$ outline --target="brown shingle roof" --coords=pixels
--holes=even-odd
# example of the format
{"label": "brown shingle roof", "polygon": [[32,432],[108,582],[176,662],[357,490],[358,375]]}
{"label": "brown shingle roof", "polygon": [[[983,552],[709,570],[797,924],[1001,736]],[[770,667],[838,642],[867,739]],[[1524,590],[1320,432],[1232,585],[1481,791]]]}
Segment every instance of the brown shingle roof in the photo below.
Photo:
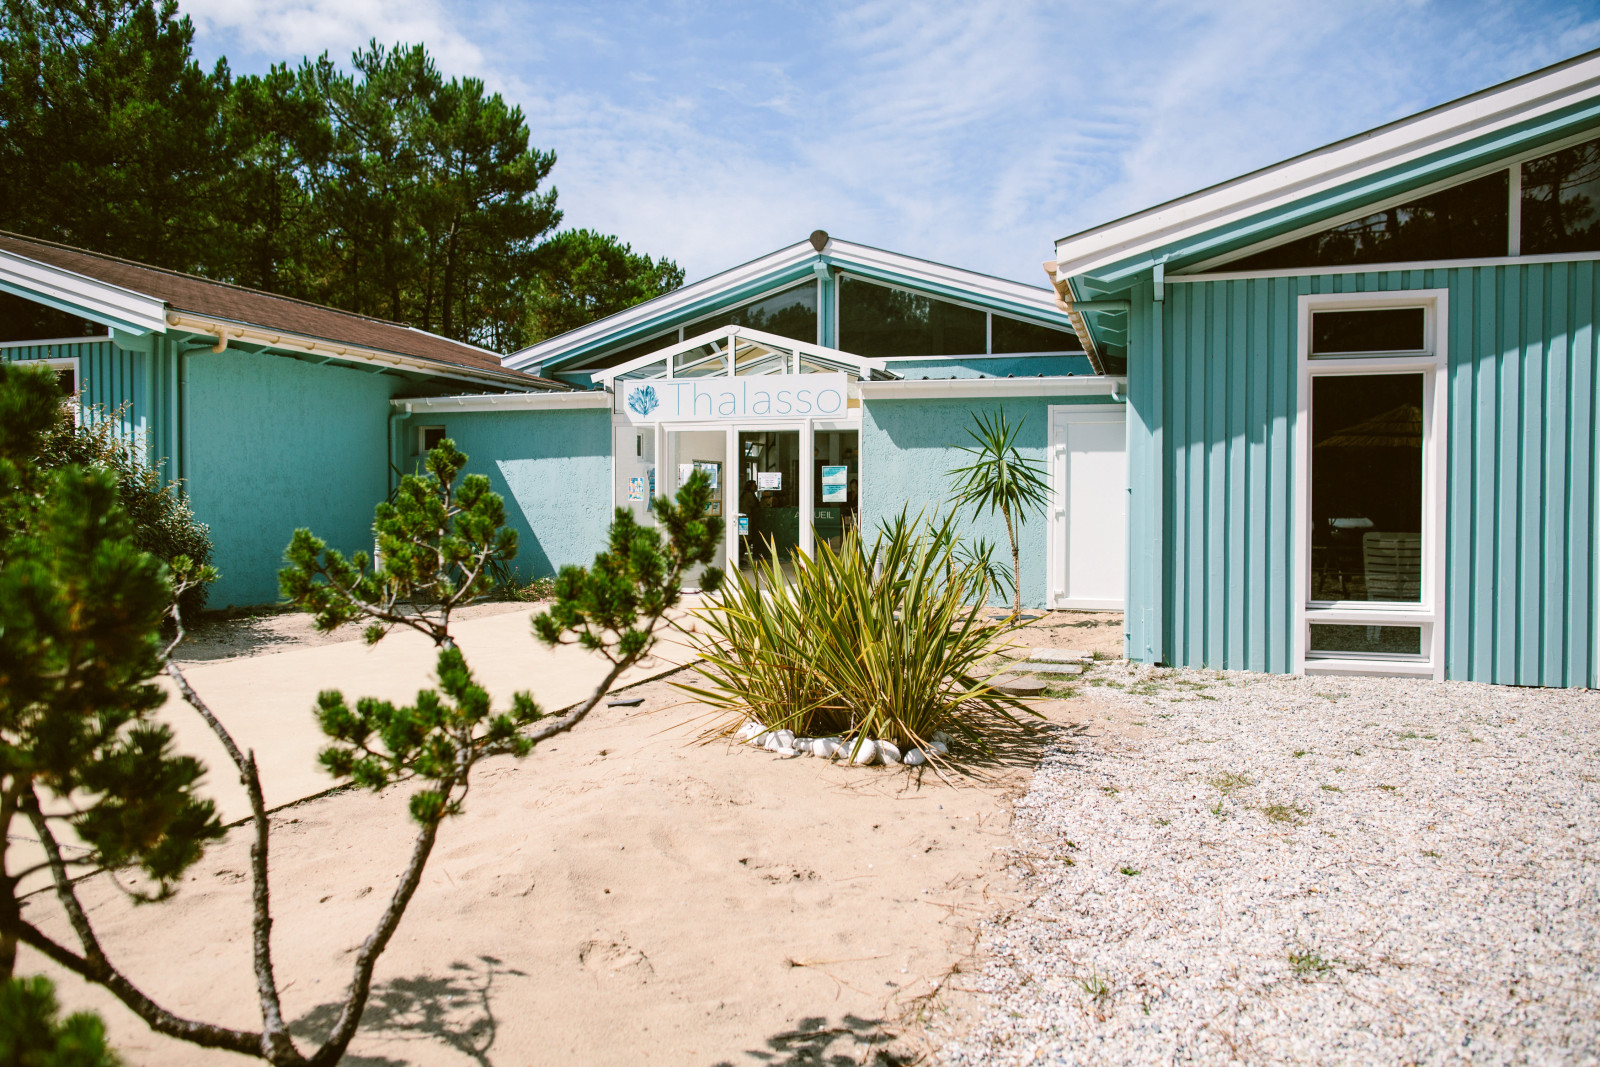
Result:
{"label": "brown shingle roof", "polygon": [[1,250],[164,301],[170,309],[318,339],[382,351],[441,364],[490,372],[534,386],[568,390],[570,386],[505,367],[493,352],[392,322],[152,266],[0,230]]}

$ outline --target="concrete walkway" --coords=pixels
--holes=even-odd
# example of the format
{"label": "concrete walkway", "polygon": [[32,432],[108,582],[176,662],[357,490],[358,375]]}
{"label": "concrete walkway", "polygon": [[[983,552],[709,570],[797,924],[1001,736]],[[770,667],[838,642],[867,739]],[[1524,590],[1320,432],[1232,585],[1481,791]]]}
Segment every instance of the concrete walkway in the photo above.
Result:
{"label": "concrete walkway", "polygon": [[[373,647],[360,640],[300,648],[231,660],[184,665],[185,676],[244,751],[254,750],[268,808],[311,797],[337,784],[318,765],[315,754],[326,743],[313,714],[318,692],[338,688],[350,702],[368,696],[400,702],[413,701],[418,690],[432,686],[436,652],[428,640],[415,632],[396,630]],[[527,689],[548,713],[585,700],[610,667],[602,657],[573,648],[548,649],[533,637],[529,622],[533,609],[467,620],[452,627],[476,677],[492,694],[496,708],[508,706],[512,692]],[[164,678],[170,698],[158,716],[175,730],[179,751],[199,757],[209,770],[203,792],[215,799],[224,823],[249,817],[248,798],[220,742],[195,711],[179,699]],[[693,657],[679,635],[671,632],[658,641],[653,655],[624,674],[617,685],[625,686],[687,662]]]}

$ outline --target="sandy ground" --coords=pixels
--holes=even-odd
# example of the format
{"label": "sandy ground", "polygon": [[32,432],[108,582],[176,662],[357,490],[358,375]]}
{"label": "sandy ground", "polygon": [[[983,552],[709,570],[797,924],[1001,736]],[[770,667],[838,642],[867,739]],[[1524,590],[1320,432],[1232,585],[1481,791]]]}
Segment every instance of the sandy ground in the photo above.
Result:
{"label": "sandy ground", "polygon": [[[704,712],[660,679],[627,691],[645,699],[641,709],[602,708],[574,734],[552,741],[526,760],[496,759],[481,768],[464,815],[446,824],[418,895],[377,971],[375,992],[347,1063],[363,1065],[800,1063],[915,1056],[922,1050],[920,1022],[949,1010],[982,918],[1011,903],[1002,864],[1013,798],[1025,789],[1046,742],[1061,731],[1106,730],[1113,718],[1090,696],[1041,703],[1040,727],[999,740],[996,758],[949,782],[901,770],[844,768],[719,744],[695,745]],[[377,917],[411,836],[404,809],[409,789],[340,793],[287,808],[274,818],[275,955],[288,1013],[308,1037],[328,1025],[354,949]],[[83,887],[109,953],[144,989],[179,1013],[243,1027],[258,1021],[249,966],[247,844],[236,830],[197,866],[175,900],[134,909],[105,877]],[[212,1064],[240,1059],[156,1037],[117,1002],[26,953],[21,968],[55,974],[65,1005],[100,1009],[131,1065]],[[1026,643],[1120,653],[1120,619],[1052,613],[1037,622]],[[29,906],[30,916],[62,935],[65,928],[46,897]]]}
{"label": "sandy ground", "polygon": [[[231,617],[222,613],[210,613],[189,629],[175,656],[182,663],[201,663],[264,655],[296,648],[341,644],[361,640],[360,627],[346,626],[329,633],[319,633],[314,627],[310,616],[300,612],[269,612]],[[517,611],[532,612],[542,605],[512,601],[488,601],[469,605],[455,612],[452,618],[463,622]]]}

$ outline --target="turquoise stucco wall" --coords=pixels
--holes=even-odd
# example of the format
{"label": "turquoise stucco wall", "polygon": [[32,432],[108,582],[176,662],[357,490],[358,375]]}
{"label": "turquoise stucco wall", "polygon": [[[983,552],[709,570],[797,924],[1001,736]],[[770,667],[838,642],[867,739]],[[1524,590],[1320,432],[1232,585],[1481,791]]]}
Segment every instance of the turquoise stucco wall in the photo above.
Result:
{"label": "turquoise stucco wall", "polygon": [[609,409],[584,409],[569,411],[434,412],[416,415],[405,421],[403,469],[410,473],[418,468],[415,427],[440,425],[469,458],[468,472],[488,474],[493,488],[506,500],[508,524],[519,532],[519,551],[514,566],[522,581],[551,574],[566,564],[588,564],[604,546],[612,513],[612,466],[611,415]]}
{"label": "turquoise stucco wall", "polygon": [[[958,447],[972,443],[967,431],[977,413],[991,414],[1003,409],[1011,423],[1022,423],[1017,443],[1022,454],[1046,467],[1049,429],[1048,407],[1056,405],[1109,402],[1102,396],[873,400],[864,403],[862,426],[862,524],[866,531],[909,504],[911,512],[943,513],[949,507],[951,484],[947,471],[970,460]],[[1047,595],[1046,517],[1042,509],[1021,526],[1018,539],[1023,604],[1035,608],[1044,607]],[[1009,542],[999,513],[972,518],[971,510],[962,511],[963,532],[974,539],[987,538],[996,546],[997,557],[1009,567]]]}
{"label": "turquoise stucco wall", "polygon": [[1449,292],[1445,564],[1445,673],[1447,678],[1522,685],[1595,685],[1594,530],[1596,433],[1595,308],[1600,305],[1600,273],[1592,261],[1268,278],[1167,285],[1165,302],[1153,303],[1148,286],[1133,290],[1130,338],[1130,556],[1129,647],[1134,658],[1183,665],[1282,672],[1292,669],[1294,433],[1297,389],[1296,314],[1300,294],[1446,288]]}
{"label": "turquoise stucco wall", "polygon": [[304,526],[341,551],[372,550],[372,508],[387,495],[387,400],[404,381],[392,376],[230,349],[218,355],[205,351],[184,356],[185,470],[190,501],[198,518],[210,525],[220,577],[209,595],[209,608],[266,603],[278,600],[277,572],[294,529]]}

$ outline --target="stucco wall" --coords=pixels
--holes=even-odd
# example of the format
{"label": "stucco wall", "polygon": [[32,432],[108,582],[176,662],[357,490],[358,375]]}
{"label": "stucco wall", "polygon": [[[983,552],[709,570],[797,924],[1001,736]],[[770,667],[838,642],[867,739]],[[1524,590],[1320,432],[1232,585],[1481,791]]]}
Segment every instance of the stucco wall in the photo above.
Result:
{"label": "stucco wall", "polygon": [[[1052,398],[871,400],[864,405],[862,432],[862,523],[865,531],[909,505],[911,513],[944,514],[950,506],[952,481],[947,471],[971,461],[958,447],[973,443],[967,432],[977,413],[993,414],[1003,407],[1010,422],[1022,423],[1016,444],[1024,456],[1046,466],[1050,406],[1080,403],[1105,403],[1105,396]],[[1042,510],[1029,516],[1018,532],[1023,605],[1043,608],[1047,595],[1046,516]],[[973,518],[970,508],[962,511],[962,533],[974,539],[986,538],[996,546],[997,558],[1010,567],[1009,545],[1003,520],[998,513]]]}
{"label": "stucco wall", "polygon": [[277,571],[281,568],[283,552],[296,528],[305,526],[340,551],[371,550],[372,509],[387,493],[386,445],[388,400],[401,378],[280,357],[228,350],[218,355],[205,352],[185,356],[186,479],[196,517],[210,526],[220,576],[207,601],[210,608],[275,602],[278,598]]}
{"label": "stucco wall", "polygon": [[514,411],[433,413],[413,415],[406,423],[403,470],[416,469],[416,427],[441,426],[469,458],[467,471],[489,475],[493,489],[506,499],[508,524],[519,532],[519,552],[513,567],[523,581],[552,574],[566,564],[588,564],[604,546],[612,514],[610,412],[604,408],[570,411]]}

